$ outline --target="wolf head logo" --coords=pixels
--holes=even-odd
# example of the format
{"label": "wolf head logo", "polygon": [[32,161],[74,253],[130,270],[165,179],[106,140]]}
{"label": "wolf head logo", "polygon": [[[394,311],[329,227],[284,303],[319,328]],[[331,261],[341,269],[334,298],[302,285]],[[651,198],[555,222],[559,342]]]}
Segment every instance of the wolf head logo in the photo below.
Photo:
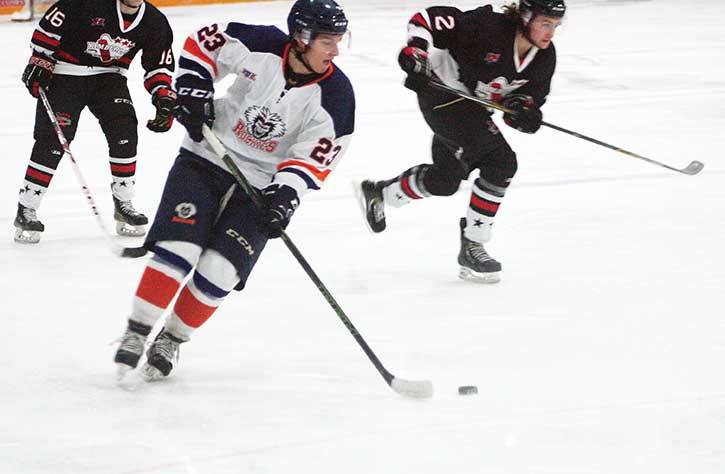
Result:
{"label": "wolf head logo", "polygon": [[286,126],[282,118],[279,114],[272,112],[266,107],[254,105],[248,108],[244,114],[246,121],[246,131],[255,138],[261,141],[266,141],[283,136],[286,132]]}

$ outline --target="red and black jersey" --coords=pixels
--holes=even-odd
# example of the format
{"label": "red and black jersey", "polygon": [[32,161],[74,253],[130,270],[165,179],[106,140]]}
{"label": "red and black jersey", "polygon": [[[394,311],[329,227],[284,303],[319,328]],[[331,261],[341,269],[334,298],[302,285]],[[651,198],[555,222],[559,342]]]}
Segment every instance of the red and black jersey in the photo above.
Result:
{"label": "red and black jersey", "polygon": [[494,12],[490,4],[464,13],[455,7],[430,7],[413,16],[408,25],[409,42],[428,46],[432,69],[441,81],[449,86],[468,93],[473,93],[496,102],[513,91],[532,96],[538,106],[543,105],[550,90],[550,84],[556,63],[556,53],[553,43],[546,49],[532,48],[524,58],[518,57],[516,40],[517,22],[504,14]]}
{"label": "red and black jersey", "polygon": [[141,62],[145,71],[144,84],[149,93],[154,93],[159,87],[170,87],[175,64],[172,48],[173,34],[166,17],[154,5],[144,2],[134,16],[122,15],[119,0],[61,0],[50,7],[35,29],[31,42],[32,54],[41,54],[57,60],[54,74],[81,76],[108,73],[125,74],[137,53],[143,50]]}

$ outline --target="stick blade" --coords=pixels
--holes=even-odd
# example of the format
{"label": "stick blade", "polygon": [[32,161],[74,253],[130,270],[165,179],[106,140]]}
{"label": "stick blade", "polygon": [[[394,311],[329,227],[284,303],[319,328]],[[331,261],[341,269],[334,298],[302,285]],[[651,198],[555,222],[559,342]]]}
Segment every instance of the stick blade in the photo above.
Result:
{"label": "stick blade", "polygon": [[432,382],[427,380],[423,381],[410,381],[394,377],[390,384],[391,388],[397,393],[407,397],[424,399],[433,397],[433,387]]}
{"label": "stick blade", "polygon": [[695,160],[690,163],[687,167],[681,170],[680,171],[685,174],[692,175],[699,174],[697,173],[701,172],[704,167],[704,163]]}

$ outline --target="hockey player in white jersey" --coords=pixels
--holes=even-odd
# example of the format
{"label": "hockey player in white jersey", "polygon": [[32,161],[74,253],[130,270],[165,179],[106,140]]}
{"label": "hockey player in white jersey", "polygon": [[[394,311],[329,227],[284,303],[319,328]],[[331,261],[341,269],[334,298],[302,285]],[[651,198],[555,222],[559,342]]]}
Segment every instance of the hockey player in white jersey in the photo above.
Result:
{"label": "hockey player in white jersey", "polygon": [[[127,327],[115,356],[120,373],[136,367],[151,329],[176,296],[173,308],[148,352],[142,375],[151,380],[168,376],[173,367],[179,344],[189,340],[191,334],[209,318],[229,292],[242,289],[268,239],[280,236],[305,193],[319,189],[345,153],[354,129],[355,100],[352,87],[346,76],[332,63],[347,32],[348,21],[339,5],[333,0],[296,0],[287,18],[289,35],[274,27],[235,23],[206,25],[186,39],[180,59],[176,84],[178,99],[175,115],[188,132],[168,177],[162,199],[145,244],[154,254],[139,281]],[[203,124],[209,125],[252,185],[261,191],[267,208],[258,210],[202,137]],[[237,76],[224,97],[214,100],[214,83],[231,73]],[[187,285],[180,289],[182,281],[191,272]]]}

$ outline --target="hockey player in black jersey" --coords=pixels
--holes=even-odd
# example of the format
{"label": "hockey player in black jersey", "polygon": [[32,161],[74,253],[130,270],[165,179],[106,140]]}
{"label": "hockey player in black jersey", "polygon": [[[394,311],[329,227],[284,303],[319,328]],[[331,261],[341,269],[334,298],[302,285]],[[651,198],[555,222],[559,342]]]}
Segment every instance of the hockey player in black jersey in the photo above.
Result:
{"label": "hockey player in black jersey", "polygon": [[[144,84],[156,109],[156,116],[147,122],[147,128],[155,132],[165,132],[171,128],[176,95],[170,85],[175,64],[171,47],[173,38],[167,19],[157,8],[143,0],[61,0],[50,7],[33,32],[31,43],[32,54],[21,78],[32,96],[37,98],[39,89],[44,89],[66,137],[69,142],[74,138],[82,110],[87,107],[98,120],[108,143],[108,156],[112,178],[111,188],[118,233],[122,235],[144,235],[148,218],[134,209],[131,201],[134,195],[137,140],[137,117],[127,86],[125,74],[137,53],[143,50],[141,62],[145,71]],[[63,155],[63,151],[42,103],[37,101],[34,135],[35,142],[19,196],[15,240],[24,243],[37,243],[44,228],[36,213]]]}
{"label": "hockey player in black jersey", "polygon": [[386,226],[384,205],[399,207],[417,199],[454,194],[462,181],[476,168],[480,171],[473,185],[466,215],[459,220],[461,244],[458,260],[461,278],[489,284],[500,280],[501,265],[486,252],[483,244],[489,241],[494,218],[517,168],[516,155],[491,119],[491,111],[474,102],[464,100],[428,86],[430,80],[438,81],[449,87],[499,103],[517,113],[504,115],[504,122],[523,133],[536,133],[542,122],[541,106],[545,103],[556,62],[556,54],[552,39],[565,14],[564,0],[521,0],[504,8],[504,13],[496,13],[490,4],[465,13],[453,7],[430,7],[414,15],[408,23],[409,41],[399,54],[399,64],[408,74],[405,86],[416,91],[423,116],[433,131],[432,152],[433,164],[420,164],[392,179],[380,181],[365,180],[355,189],[372,232],[382,232]]}

